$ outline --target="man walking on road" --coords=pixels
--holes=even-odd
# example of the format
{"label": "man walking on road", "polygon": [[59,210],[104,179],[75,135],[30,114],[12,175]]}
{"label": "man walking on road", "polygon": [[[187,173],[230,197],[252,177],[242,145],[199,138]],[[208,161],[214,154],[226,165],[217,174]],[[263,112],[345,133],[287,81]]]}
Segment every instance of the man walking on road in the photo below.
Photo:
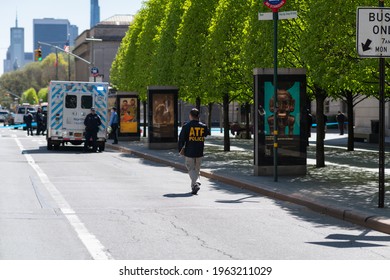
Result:
{"label": "man walking on road", "polygon": [[97,151],[97,134],[99,130],[99,127],[102,123],[100,118],[99,115],[97,115],[94,107],[91,108],[91,113],[87,115],[84,121],[85,129],[85,136],[84,151],[88,151],[88,147],[89,141],[92,138],[93,153]]}
{"label": "man walking on road", "polygon": [[191,180],[191,186],[192,194],[196,195],[200,188],[200,168],[202,160],[204,149],[204,144],[205,138],[208,134],[207,126],[199,121],[199,109],[193,108],[190,112],[189,117],[190,121],[183,126],[179,136],[178,149],[180,154],[185,156],[185,164],[190,176]]}
{"label": "man walking on road", "polygon": [[38,108],[36,116],[37,127],[37,131],[36,134],[39,135],[40,135],[40,133],[44,134],[44,118],[43,113],[41,108]]}
{"label": "man walking on road", "polygon": [[344,133],[344,129],[345,115],[340,111],[338,111],[338,113],[336,117],[336,121],[337,120],[340,133],[340,135],[343,135]]}

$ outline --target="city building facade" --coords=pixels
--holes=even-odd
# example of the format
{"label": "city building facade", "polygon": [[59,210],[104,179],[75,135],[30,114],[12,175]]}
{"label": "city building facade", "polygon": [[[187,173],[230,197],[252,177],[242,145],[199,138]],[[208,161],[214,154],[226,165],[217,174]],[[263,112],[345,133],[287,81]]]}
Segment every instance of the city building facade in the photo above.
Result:
{"label": "city building facade", "polygon": [[[76,80],[81,81],[89,81],[97,78],[99,81],[110,82],[110,69],[122,40],[129,28],[129,26],[134,17],[131,15],[116,15],[99,23],[94,27],[89,30],[86,30],[77,37],[73,53],[78,56],[92,63],[91,65],[79,59],[75,59]],[[96,67],[99,72],[97,77],[91,77],[91,67]]]}
{"label": "city building facade", "polygon": [[16,17],[15,26],[10,29],[10,45],[7,51],[6,59],[4,61],[4,72],[8,72],[16,70],[22,67],[26,64],[25,59],[25,55],[24,28],[18,27],[18,20]]}
{"label": "city building facade", "polygon": [[40,45],[39,42],[42,42],[54,45],[58,47],[63,48],[67,43],[71,46],[74,45],[74,40],[77,36],[78,30],[77,26],[70,24],[69,20],[65,19],[43,18],[45,19],[33,19],[33,50],[34,50],[40,47],[42,51],[42,58],[44,58],[51,53],[56,51],[52,47],[44,45]]}
{"label": "city building facade", "polygon": [[[353,122],[355,131],[364,131],[368,133],[378,133],[378,128],[376,124],[379,122],[379,99],[371,97],[369,98],[365,98],[362,95],[362,101],[355,105],[353,109]],[[339,111],[343,112],[347,117],[347,106],[344,101],[339,100],[335,100],[327,98],[324,103],[324,114],[327,115],[329,123],[336,123],[336,116]],[[388,136],[390,135],[390,106],[388,102],[385,105],[385,117],[384,121],[385,125],[385,135]],[[311,106],[311,110],[314,118],[316,114],[316,101],[312,101]]]}

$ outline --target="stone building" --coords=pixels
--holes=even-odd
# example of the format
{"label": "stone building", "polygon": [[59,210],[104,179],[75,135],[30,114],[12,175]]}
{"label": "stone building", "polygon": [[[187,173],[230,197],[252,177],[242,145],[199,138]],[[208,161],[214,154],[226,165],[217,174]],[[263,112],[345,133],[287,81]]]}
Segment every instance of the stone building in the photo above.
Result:
{"label": "stone building", "polygon": [[[110,69],[122,40],[129,28],[129,26],[134,17],[131,15],[116,15],[99,23],[92,28],[83,32],[76,39],[75,46],[73,53],[87,61],[91,62],[91,65],[79,59],[75,59],[75,76],[77,81],[99,81],[110,82]],[[92,67],[97,67],[99,74],[94,78],[91,74]]]}

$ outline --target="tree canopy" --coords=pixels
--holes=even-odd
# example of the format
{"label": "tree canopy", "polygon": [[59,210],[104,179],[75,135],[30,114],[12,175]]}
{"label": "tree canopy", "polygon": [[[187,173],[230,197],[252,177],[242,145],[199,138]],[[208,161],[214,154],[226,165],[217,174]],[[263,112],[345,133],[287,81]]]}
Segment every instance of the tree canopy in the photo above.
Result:
{"label": "tree canopy", "polygon": [[[8,105],[18,98],[19,102],[26,99],[25,93],[28,92],[30,97],[33,88],[35,93],[47,88],[51,80],[57,79],[62,80],[68,80],[68,63],[63,54],[58,54],[58,61],[56,61],[56,56],[54,53],[49,55],[41,62],[35,62],[28,64],[22,68],[12,72],[4,73],[0,78],[0,99],[4,99]],[[47,100],[47,96],[42,92],[40,95],[39,99]],[[31,100],[32,101],[38,103],[33,97]]]}
{"label": "tree canopy", "polygon": [[[198,98],[205,104],[212,102],[221,102],[223,94],[228,93],[232,99],[242,102],[251,101],[254,68],[273,68],[273,21],[259,21],[257,12],[271,12],[261,1],[255,0],[242,1],[224,0],[150,0],[145,2],[143,7],[137,15],[121,45],[111,70],[111,75],[114,85],[120,90],[137,91],[144,95],[148,85],[174,85],[179,87],[182,100],[193,101]],[[374,60],[359,58],[356,51],[356,10],[358,6],[377,5],[376,1],[368,0],[336,0],[330,6],[328,0],[289,0],[281,11],[293,10],[298,12],[298,19],[279,20],[278,45],[279,67],[306,68],[308,73],[309,93],[313,92],[315,86],[325,89],[327,94],[336,98],[345,90],[367,95],[376,94],[376,85],[378,78],[377,67]]]}

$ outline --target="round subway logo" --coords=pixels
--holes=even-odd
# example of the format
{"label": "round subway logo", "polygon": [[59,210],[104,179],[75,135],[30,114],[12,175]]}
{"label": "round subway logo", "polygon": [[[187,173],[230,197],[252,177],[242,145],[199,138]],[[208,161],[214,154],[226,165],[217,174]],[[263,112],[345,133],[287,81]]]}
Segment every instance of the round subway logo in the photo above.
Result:
{"label": "round subway logo", "polygon": [[264,5],[270,8],[275,12],[277,12],[279,8],[281,8],[286,2],[286,0],[264,0]]}

